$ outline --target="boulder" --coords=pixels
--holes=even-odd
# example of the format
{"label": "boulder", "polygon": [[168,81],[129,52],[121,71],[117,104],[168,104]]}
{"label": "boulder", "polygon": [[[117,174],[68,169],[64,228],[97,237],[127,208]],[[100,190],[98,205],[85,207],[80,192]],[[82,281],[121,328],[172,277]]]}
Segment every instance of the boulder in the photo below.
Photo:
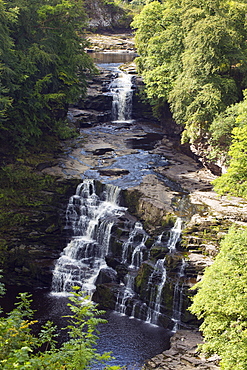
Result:
{"label": "boulder", "polygon": [[115,283],[117,282],[117,272],[112,268],[102,268],[99,272],[99,273],[96,279],[95,284],[96,286],[100,284]]}

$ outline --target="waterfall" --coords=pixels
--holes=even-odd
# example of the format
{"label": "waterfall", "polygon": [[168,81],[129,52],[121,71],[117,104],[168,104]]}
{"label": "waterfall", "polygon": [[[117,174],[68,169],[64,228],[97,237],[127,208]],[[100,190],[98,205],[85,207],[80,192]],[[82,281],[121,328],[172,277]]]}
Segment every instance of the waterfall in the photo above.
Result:
{"label": "waterfall", "polygon": [[[165,264],[166,260],[166,256],[162,259],[158,259],[155,265],[154,270],[149,279],[148,283],[150,287],[150,297],[149,308],[148,306],[146,321],[153,324],[157,325],[159,322],[159,317],[161,312],[162,297],[162,293],[165,286],[167,275]],[[182,229],[182,220],[179,216],[170,232],[170,236],[167,245],[170,253],[174,253],[176,250],[176,245],[180,237]],[[160,241],[162,236],[157,239],[160,244]],[[154,283],[159,279],[158,285]]]}
{"label": "waterfall", "polygon": [[[136,294],[134,291],[134,282],[137,270],[141,265],[143,261],[143,252],[146,248],[145,243],[148,237],[148,236],[144,230],[142,225],[140,222],[136,222],[133,229],[130,231],[129,236],[126,242],[122,246],[122,263],[128,266],[128,272],[125,278],[126,282],[122,288],[118,293],[117,299],[115,307],[115,311],[121,314],[126,314],[127,306],[129,299],[133,298]],[[134,316],[134,309],[131,310]]]}
{"label": "waterfall", "polygon": [[[72,291],[73,286],[78,286],[89,296],[96,290],[95,281],[97,285],[104,274],[110,272],[120,280],[121,284],[117,283],[117,279],[113,280],[115,296],[115,311],[121,314],[126,314],[132,317],[139,318],[151,324],[160,325],[164,314],[164,298],[167,280],[167,273],[166,266],[168,257],[159,258],[156,262],[154,267],[149,267],[150,271],[146,277],[147,298],[141,298],[136,290],[136,278],[145,261],[149,258],[150,251],[146,245],[147,240],[149,236],[143,228],[142,224],[127,213],[126,208],[119,206],[119,188],[109,184],[97,186],[94,179],[84,179],[82,183],[78,185],[76,192],[69,200],[66,212],[66,228],[72,232],[71,240],[64,249],[54,268],[52,283],[52,293],[67,294]],[[182,297],[182,279],[184,275],[185,263],[182,259],[174,289],[173,298],[173,310],[170,318],[174,324],[174,331],[179,326],[181,317]],[[169,239],[165,245],[171,258],[176,251],[176,245],[180,237],[182,226],[182,220],[178,217],[170,233]],[[162,232],[153,244],[162,249]],[[118,269],[114,270],[114,263],[123,268],[124,273],[118,276]],[[108,266],[105,261],[106,255],[113,260],[107,260]]]}
{"label": "waterfall", "polygon": [[179,217],[177,217],[176,221],[171,231],[169,240],[167,245],[169,249],[170,254],[171,253],[176,251],[176,245],[179,240],[182,230],[182,224],[183,222],[181,218]]}
{"label": "waterfall", "polygon": [[184,258],[183,258],[180,266],[178,274],[176,283],[174,288],[173,303],[173,309],[172,320],[174,324],[173,328],[173,332],[176,332],[179,328],[180,323],[181,325],[181,317],[183,298],[183,281],[181,284],[181,281],[185,274],[186,262]]}
{"label": "waterfall", "polygon": [[120,289],[118,294],[115,309],[115,311],[121,314],[126,314],[127,304],[129,299],[134,297],[135,296],[134,287],[134,280],[135,276],[133,274],[129,273],[128,272],[127,278],[127,282],[122,291],[121,289]]}
{"label": "waterfall", "polygon": [[60,292],[65,293],[71,291],[73,286],[80,286],[87,294],[91,294],[95,287],[94,283],[99,271],[105,264],[105,257],[108,253],[112,226],[116,220],[125,213],[126,209],[117,205],[120,189],[112,185],[106,185],[101,195],[97,195],[96,192],[94,180],[86,179],[76,188],[76,194],[71,197],[69,201],[66,213],[66,217],[67,223],[66,228],[72,230],[73,236],[71,240],[63,251],[61,256],[57,261],[53,272],[52,287],[52,291],[56,293]]}
{"label": "waterfall", "polygon": [[[120,291],[118,292],[117,301],[115,308],[116,311],[122,314],[126,314],[128,310],[130,317],[143,318],[148,323],[158,325],[160,319],[163,302],[163,295],[167,279],[166,262],[166,257],[157,260],[153,271],[149,277],[147,287],[149,291],[149,302],[138,304],[136,300],[136,294],[134,290],[134,279],[138,269],[141,265],[143,261],[143,250],[145,250],[145,243],[147,239],[147,235],[144,230],[141,223],[137,222],[130,233],[127,241],[123,244],[122,255],[122,263],[127,264],[128,266],[128,273],[125,278],[125,285],[121,287]],[[182,219],[178,217],[171,231],[167,244],[170,255],[176,251],[176,245],[180,237],[182,229]],[[175,286],[174,299],[178,298],[180,277],[177,281]],[[161,244],[162,234],[157,237],[156,244]],[[175,302],[173,311],[175,316]],[[179,319],[174,317],[174,322]],[[146,311],[146,315],[142,313]],[[182,274],[182,269],[180,273]]]}
{"label": "waterfall", "polygon": [[[166,282],[166,275],[165,258],[164,259],[160,259],[156,262],[154,270],[152,274],[149,279],[149,283],[151,286],[151,290],[149,306],[148,308],[146,322],[158,325],[159,314],[160,316],[161,302],[161,298],[162,292]],[[158,285],[159,286],[155,286],[154,281],[157,276],[158,275],[159,275],[159,279],[160,281]]]}
{"label": "waterfall", "polygon": [[130,266],[128,267],[133,268],[139,268],[142,262],[142,255],[143,257],[142,251],[145,247],[145,242],[148,236],[144,230],[142,225],[140,222],[136,222],[134,226],[134,229],[131,231],[127,240],[123,245],[122,258],[122,263],[127,264],[129,256],[131,256]]}
{"label": "waterfall", "polygon": [[110,88],[110,92],[113,98],[112,107],[112,121],[118,121],[123,122],[131,120],[132,110],[132,97],[133,93],[132,88],[132,76],[125,72],[119,71],[118,73],[118,77],[114,79],[111,83],[109,87]]}

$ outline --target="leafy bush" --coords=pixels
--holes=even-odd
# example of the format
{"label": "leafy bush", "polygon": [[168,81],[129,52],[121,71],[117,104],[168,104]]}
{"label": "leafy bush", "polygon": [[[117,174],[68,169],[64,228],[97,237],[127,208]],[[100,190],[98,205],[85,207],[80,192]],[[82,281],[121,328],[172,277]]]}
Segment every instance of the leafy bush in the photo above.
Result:
{"label": "leafy bush", "polygon": [[232,134],[232,143],[230,149],[228,153],[231,158],[229,166],[227,172],[220,177],[213,181],[214,187],[217,192],[220,194],[230,193],[228,194],[239,196],[247,199],[247,124],[239,127],[234,127]]}
{"label": "leafy bush", "polygon": [[[0,317],[0,368],[3,370],[11,370],[15,369],[24,370],[28,369],[35,370],[60,370],[64,369],[69,370],[75,370],[90,369],[90,365],[94,363],[103,363],[111,358],[110,353],[98,354],[94,347],[97,339],[97,330],[95,326],[106,321],[97,317],[102,314],[86,296],[84,299],[77,288],[69,299],[70,303],[68,305],[71,311],[71,315],[67,316],[68,322],[66,329],[68,332],[69,340],[62,344],[61,348],[56,348],[56,327],[49,321],[42,326],[38,336],[33,335],[31,329],[33,324],[37,322],[33,320],[34,311],[30,307],[31,301],[30,296],[26,293],[21,293],[16,308],[7,314],[7,317]],[[0,282],[0,294],[4,295],[4,287]],[[109,370],[114,370],[121,369],[117,366],[105,368]]]}
{"label": "leafy bush", "polygon": [[247,261],[247,229],[241,229],[233,227],[229,231],[225,238],[221,243],[221,249],[214,262],[211,266],[206,269],[203,280],[196,284],[193,289],[199,289],[194,298],[190,311],[200,319],[203,319],[203,323],[200,328],[206,341],[202,346],[202,350],[209,354],[217,353],[222,359],[221,363],[221,368],[225,370],[246,370],[247,366],[247,308],[246,304],[247,296],[247,271],[246,267]]}
{"label": "leafy bush", "polygon": [[243,101],[230,106],[223,112],[215,117],[210,127],[211,137],[211,143],[214,148],[215,152],[219,155],[225,155],[229,150],[230,146],[232,142],[232,131],[234,127],[242,126],[247,124],[247,118],[246,114],[247,106],[247,101],[246,97],[247,93],[247,89],[243,91],[244,97]]}

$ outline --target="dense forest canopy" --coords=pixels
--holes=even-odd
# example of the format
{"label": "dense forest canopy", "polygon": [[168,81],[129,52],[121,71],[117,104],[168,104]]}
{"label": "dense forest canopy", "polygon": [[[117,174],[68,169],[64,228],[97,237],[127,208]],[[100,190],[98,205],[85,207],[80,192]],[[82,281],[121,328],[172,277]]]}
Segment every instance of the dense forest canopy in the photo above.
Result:
{"label": "dense forest canopy", "polygon": [[27,143],[33,142],[45,132],[51,132],[59,131],[59,119],[64,117],[68,104],[75,101],[79,95],[84,95],[86,90],[85,80],[87,71],[92,71],[94,67],[92,62],[84,50],[86,43],[83,33],[86,23],[86,17],[82,0],[51,0],[47,1],[35,0],[10,0],[6,3],[1,0],[0,5],[1,28],[0,47],[0,114],[1,146],[4,151],[6,141],[17,147],[22,147]]}
{"label": "dense forest canopy", "polygon": [[[143,75],[146,88],[146,96],[157,115],[162,115],[164,104],[169,103],[174,120],[183,127],[182,141],[191,143],[195,148],[199,143],[205,150],[204,155],[210,160],[226,165],[227,171],[214,181],[215,190],[222,195],[226,193],[247,198],[247,48],[247,26],[246,21],[247,1],[205,0],[167,0],[162,2],[155,1],[146,3],[139,15],[135,17],[132,25],[135,30],[135,39],[139,56],[136,60],[139,72]],[[220,368],[228,370],[232,369],[243,370],[247,368],[246,286],[247,282],[246,269],[247,231],[239,227],[230,230],[220,245],[220,252],[212,266],[207,268],[202,281],[194,286],[198,291],[194,298],[191,310],[198,318],[203,320],[201,327],[205,340],[202,350],[209,354],[217,353],[221,357]]]}

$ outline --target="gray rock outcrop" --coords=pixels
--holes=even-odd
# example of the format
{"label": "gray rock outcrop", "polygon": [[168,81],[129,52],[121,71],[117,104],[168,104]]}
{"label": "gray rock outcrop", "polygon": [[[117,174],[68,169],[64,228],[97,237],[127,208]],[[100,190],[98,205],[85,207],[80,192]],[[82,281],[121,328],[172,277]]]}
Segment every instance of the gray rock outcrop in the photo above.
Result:
{"label": "gray rock outcrop", "polygon": [[220,360],[220,358],[216,355],[207,358],[198,351],[198,345],[202,343],[202,338],[199,332],[197,331],[179,330],[171,339],[171,348],[156,356],[146,362],[142,369],[145,370],[196,370],[216,370],[220,369],[218,365]]}

